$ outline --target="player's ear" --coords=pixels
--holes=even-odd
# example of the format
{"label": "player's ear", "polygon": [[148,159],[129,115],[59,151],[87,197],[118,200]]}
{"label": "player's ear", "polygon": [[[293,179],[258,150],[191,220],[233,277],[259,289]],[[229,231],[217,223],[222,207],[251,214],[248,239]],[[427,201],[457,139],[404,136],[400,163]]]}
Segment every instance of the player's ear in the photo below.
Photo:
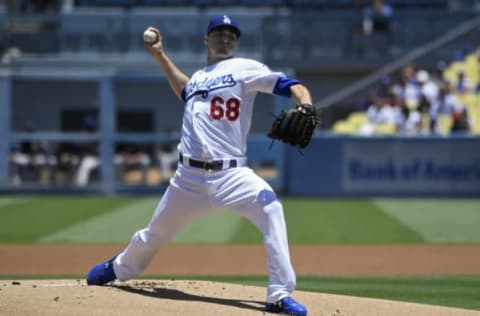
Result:
{"label": "player's ear", "polygon": [[208,43],[208,37],[206,34],[204,37],[204,44],[207,45]]}

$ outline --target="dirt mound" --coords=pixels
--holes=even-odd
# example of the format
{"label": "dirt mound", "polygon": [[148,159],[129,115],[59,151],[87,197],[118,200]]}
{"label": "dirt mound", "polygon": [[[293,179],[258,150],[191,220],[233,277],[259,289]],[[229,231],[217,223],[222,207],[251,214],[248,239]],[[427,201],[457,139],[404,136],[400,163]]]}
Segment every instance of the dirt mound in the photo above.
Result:
{"label": "dirt mound", "polygon": [[[119,282],[107,287],[87,286],[83,280],[33,280],[23,281],[2,280],[0,284],[0,315],[116,315],[167,315],[171,316],[182,315],[223,315],[241,316],[256,315],[268,315],[263,311],[264,305],[265,289],[261,287],[202,281],[179,281],[167,280]],[[433,315],[438,316],[479,315],[479,312],[460,309],[374,299],[296,291],[293,296],[309,307],[309,315],[321,316],[376,315]]]}

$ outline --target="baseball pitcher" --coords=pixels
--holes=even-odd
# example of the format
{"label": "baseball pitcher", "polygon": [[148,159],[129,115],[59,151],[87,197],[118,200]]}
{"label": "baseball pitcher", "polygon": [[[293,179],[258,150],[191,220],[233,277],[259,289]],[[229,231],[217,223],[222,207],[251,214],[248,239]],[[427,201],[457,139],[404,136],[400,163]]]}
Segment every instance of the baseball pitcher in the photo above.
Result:
{"label": "baseball pitcher", "polygon": [[122,281],[134,278],[142,273],[157,252],[184,226],[196,218],[219,208],[229,208],[252,221],[263,234],[268,261],[269,281],[266,300],[266,311],[292,315],[307,315],[307,308],[290,297],[297,283],[290,259],[286,228],[282,205],[269,184],[258,176],[246,164],[247,136],[250,128],[255,97],[259,91],[291,98],[296,105],[293,109],[281,113],[274,121],[268,136],[302,148],[308,145],[316,124],[316,115],[308,89],[296,80],[281,73],[272,71],[265,65],[254,60],[234,57],[241,35],[238,23],[230,16],[216,16],[208,24],[204,41],[207,51],[207,65],[193,74],[190,78],[181,71],[165,53],[161,34],[157,28],[150,27],[145,31],[151,33],[145,37],[146,46],[163,71],[173,91],[185,104],[179,151],[179,161],[176,173],[147,226],[135,233],[126,249],[112,258],[93,267],[86,278],[89,285],[103,285],[117,279]]}

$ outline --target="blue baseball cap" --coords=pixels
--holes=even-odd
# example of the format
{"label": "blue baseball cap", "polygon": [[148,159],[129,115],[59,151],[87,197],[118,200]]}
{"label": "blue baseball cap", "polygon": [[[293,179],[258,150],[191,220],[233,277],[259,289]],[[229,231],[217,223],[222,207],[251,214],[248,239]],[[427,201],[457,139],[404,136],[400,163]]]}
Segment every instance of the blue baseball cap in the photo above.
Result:
{"label": "blue baseball cap", "polygon": [[226,26],[231,28],[237,36],[238,37],[240,37],[241,33],[238,23],[235,19],[226,15],[222,15],[224,16],[216,16],[211,19],[208,25],[207,30],[207,35],[215,29],[215,28],[222,27]]}

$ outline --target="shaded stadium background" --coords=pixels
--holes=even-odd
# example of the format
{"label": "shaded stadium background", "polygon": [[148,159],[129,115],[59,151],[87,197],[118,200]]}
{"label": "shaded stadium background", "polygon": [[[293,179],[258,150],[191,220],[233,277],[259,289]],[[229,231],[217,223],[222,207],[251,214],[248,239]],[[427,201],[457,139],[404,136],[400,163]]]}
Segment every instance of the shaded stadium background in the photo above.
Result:
{"label": "shaded stadium background", "polygon": [[[226,13],[238,18],[243,34],[238,55],[261,60],[271,67],[297,77],[311,89],[321,121],[312,144],[303,154],[276,142],[269,151],[270,140],[265,136],[272,120],[272,114],[292,105],[288,100],[261,95],[257,98],[248,152],[250,164],[282,194],[301,196],[478,196],[480,192],[480,156],[477,136],[480,132],[479,66],[478,57],[479,3],[475,1],[448,0],[334,1],[313,0],[291,1],[284,0],[254,1],[243,0],[205,1],[132,0],[110,1],[89,0],[41,1],[0,1],[0,47],[2,56],[0,70],[0,139],[0,191],[8,193],[157,193],[163,190],[175,167],[177,154],[175,148],[181,123],[182,105],[171,92],[165,79],[143,46],[141,34],[151,24],[161,29],[168,53],[188,75],[206,61],[202,40],[207,22],[211,16]],[[424,102],[420,87],[427,80],[433,81],[440,89],[448,81],[462,111],[448,111],[432,120],[432,101]],[[391,104],[405,118],[412,112],[419,113],[415,129],[408,129],[405,122],[386,123],[372,122],[367,110],[373,103],[386,102],[392,97],[398,98]]]}

